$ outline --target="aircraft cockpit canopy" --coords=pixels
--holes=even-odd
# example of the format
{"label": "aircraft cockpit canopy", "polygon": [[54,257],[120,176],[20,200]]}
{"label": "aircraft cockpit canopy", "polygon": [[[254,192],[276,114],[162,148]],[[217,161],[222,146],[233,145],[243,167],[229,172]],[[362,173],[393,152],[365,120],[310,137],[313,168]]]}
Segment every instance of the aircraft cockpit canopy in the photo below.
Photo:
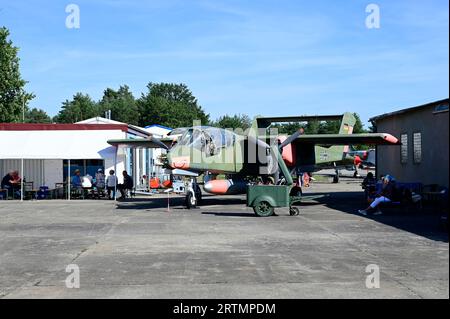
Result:
{"label": "aircraft cockpit canopy", "polygon": [[188,129],[183,135],[177,145],[184,146],[190,146],[196,149],[203,151],[206,149],[210,154],[210,155],[214,155],[219,149],[233,145],[235,140],[235,136],[233,132],[224,129],[212,127],[194,127]]}

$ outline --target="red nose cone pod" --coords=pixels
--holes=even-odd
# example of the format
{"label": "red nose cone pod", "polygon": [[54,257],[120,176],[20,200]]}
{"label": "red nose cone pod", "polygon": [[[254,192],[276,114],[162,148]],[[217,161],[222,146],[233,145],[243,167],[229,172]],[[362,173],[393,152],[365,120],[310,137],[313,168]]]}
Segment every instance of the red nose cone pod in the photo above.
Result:
{"label": "red nose cone pod", "polygon": [[242,194],[246,192],[246,183],[241,181],[234,181],[230,179],[228,180],[212,180],[207,182],[204,186],[204,190],[209,193],[219,195],[227,195]]}

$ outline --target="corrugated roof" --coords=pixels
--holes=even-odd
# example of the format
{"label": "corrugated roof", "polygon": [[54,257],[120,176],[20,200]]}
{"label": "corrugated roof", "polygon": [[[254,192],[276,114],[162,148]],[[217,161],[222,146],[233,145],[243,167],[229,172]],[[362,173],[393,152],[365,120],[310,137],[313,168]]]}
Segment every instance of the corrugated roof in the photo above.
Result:
{"label": "corrugated roof", "polygon": [[449,101],[449,98],[445,98],[447,99],[444,99],[425,104],[413,107],[407,108],[392,112],[376,116],[369,119],[369,122],[375,122],[382,119],[393,116],[405,113],[423,108],[429,107],[430,106],[442,104],[447,103],[448,105]]}

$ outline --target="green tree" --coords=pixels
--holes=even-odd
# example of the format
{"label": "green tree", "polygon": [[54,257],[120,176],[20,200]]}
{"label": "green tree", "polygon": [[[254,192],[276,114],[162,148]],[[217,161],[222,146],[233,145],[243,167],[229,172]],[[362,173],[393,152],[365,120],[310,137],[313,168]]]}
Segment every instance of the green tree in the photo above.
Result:
{"label": "green tree", "polygon": [[33,109],[27,111],[25,115],[25,122],[28,123],[50,123],[53,121],[52,120],[44,110],[35,108],[31,108]]}
{"label": "green tree", "polygon": [[81,93],[76,93],[71,101],[67,100],[62,103],[62,107],[57,116],[55,116],[54,121],[58,123],[73,123],[94,117],[99,116],[99,113],[97,105],[95,101],[93,101],[89,95],[85,95]]}
{"label": "green tree", "polygon": [[148,91],[146,94],[142,94],[141,98],[137,101],[139,112],[139,126],[146,126],[155,123],[175,128],[177,127],[192,126],[194,120],[200,120],[203,125],[209,123],[209,115],[205,113],[188,87],[184,84],[160,83],[150,83],[147,85]]}
{"label": "green tree", "polygon": [[9,32],[7,28],[3,27],[0,30],[0,122],[15,122],[23,120],[22,119],[23,106],[27,110],[27,104],[35,95],[25,92],[24,88],[26,81],[21,78],[19,67],[18,47],[13,46],[12,41],[8,40]]}
{"label": "green tree", "polygon": [[[356,121],[353,131],[353,133],[357,134],[360,133],[366,133],[371,132],[370,129],[365,129],[359,116],[357,113],[353,113],[355,117]],[[376,147],[373,145],[355,145],[353,146],[355,150],[365,150],[370,149]]]}
{"label": "green tree", "polygon": [[298,129],[302,127],[304,128],[304,125],[301,123],[291,122],[293,123],[276,123],[271,125],[270,129],[276,129],[278,130],[278,134],[290,135],[297,131]]}
{"label": "green tree", "polygon": [[366,129],[365,129],[360,118],[359,114],[355,113],[352,114],[355,116],[356,122],[353,131],[353,133],[357,134],[360,133],[367,133],[370,131]]}
{"label": "green tree", "polygon": [[317,134],[338,134],[340,129],[341,123],[340,121],[326,121],[320,123],[317,132]]}
{"label": "green tree", "polygon": [[137,125],[139,124],[139,112],[136,101],[134,97],[130,91],[128,85],[123,85],[116,91],[108,87],[104,92],[104,94],[98,105],[100,116],[104,116],[105,111],[111,110],[111,119],[114,120],[130,124]]}
{"label": "green tree", "polygon": [[234,129],[238,128],[242,128],[244,131],[250,127],[252,123],[251,119],[247,115],[243,114],[237,114],[233,116],[227,115],[225,115],[220,117],[215,121],[214,121],[210,124],[215,127],[225,128],[230,128]]}
{"label": "green tree", "polygon": [[315,120],[314,120],[307,122],[308,123],[304,126],[305,132],[305,134],[318,134],[319,132],[320,126],[320,122]]}

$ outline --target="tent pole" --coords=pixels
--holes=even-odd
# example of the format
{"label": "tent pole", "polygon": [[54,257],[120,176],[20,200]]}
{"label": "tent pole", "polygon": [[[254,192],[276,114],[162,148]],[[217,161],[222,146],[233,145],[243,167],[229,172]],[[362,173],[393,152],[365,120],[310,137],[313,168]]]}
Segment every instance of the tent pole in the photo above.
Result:
{"label": "tent pole", "polygon": [[24,184],[24,160],[22,157],[21,162],[21,173],[22,177],[21,182],[21,202],[23,202],[23,198]]}
{"label": "tent pole", "polygon": [[70,190],[71,192],[70,183],[71,185],[70,170],[71,162],[69,158],[68,163],[68,179],[67,183],[68,193],[68,199],[70,202]]}
{"label": "tent pole", "polygon": [[117,183],[118,179],[117,170],[117,155],[119,146],[115,147],[114,164],[114,171],[116,176],[116,180],[114,194],[114,200],[117,200]]}

